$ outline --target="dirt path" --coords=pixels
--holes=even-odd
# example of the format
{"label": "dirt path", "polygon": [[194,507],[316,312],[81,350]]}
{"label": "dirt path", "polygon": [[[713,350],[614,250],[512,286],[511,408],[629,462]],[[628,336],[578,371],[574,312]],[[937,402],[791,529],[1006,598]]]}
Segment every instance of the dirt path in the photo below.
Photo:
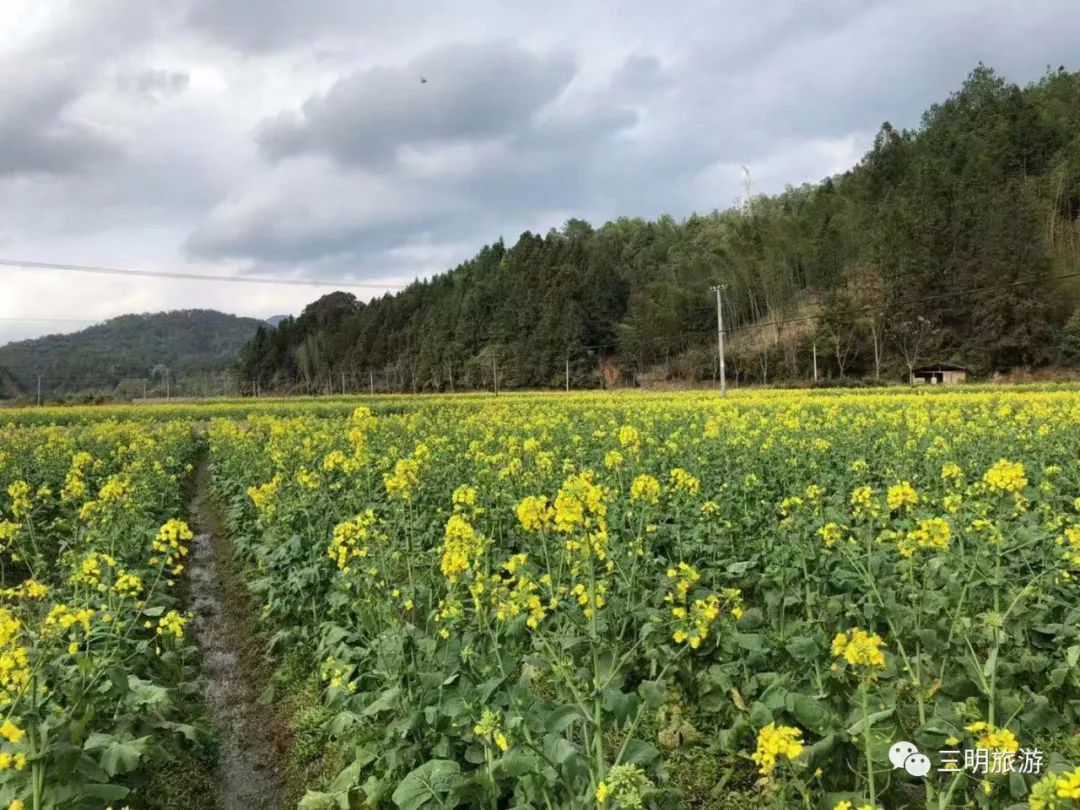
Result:
{"label": "dirt path", "polygon": [[275,731],[280,727],[272,716],[272,708],[258,704],[258,694],[267,674],[265,662],[260,660],[251,635],[252,614],[247,594],[235,565],[232,543],[209,497],[209,468],[204,461],[197,470],[190,510],[195,534],[188,563],[193,634],[202,652],[200,687],[206,710],[217,726],[220,736],[216,806],[220,810],[277,810],[281,792],[276,764],[277,741]]}

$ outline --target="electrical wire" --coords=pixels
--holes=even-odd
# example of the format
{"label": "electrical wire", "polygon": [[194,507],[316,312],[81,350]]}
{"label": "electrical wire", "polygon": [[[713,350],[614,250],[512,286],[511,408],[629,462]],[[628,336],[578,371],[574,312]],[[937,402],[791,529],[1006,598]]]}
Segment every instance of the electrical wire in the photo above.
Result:
{"label": "electrical wire", "polygon": [[16,322],[35,323],[40,322],[44,323],[48,322],[69,323],[86,323],[91,324],[96,323],[101,319],[73,318],[51,317],[16,317],[0,316],[0,322]]}
{"label": "electrical wire", "polygon": [[393,289],[403,289],[405,285],[364,282],[352,282],[315,279],[278,278],[243,276],[219,276],[210,274],[188,273],[169,271],[153,271],[43,262],[0,258],[0,266],[28,269],[36,269],[66,271],[119,276],[200,281],[297,286],[306,286],[384,290]]}

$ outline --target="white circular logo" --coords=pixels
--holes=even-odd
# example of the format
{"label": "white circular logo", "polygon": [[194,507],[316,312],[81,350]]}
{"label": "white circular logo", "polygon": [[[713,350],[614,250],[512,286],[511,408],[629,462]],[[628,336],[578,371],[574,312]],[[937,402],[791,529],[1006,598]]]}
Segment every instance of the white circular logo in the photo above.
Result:
{"label": "white circular logo", "polygon": [[904,768],[911,776],[918,777],[923,777],[927,775],[931,768],[931,763],[928,757],[920,753],[915,753],[908,756],[904,762]]}
{"label": "white circular logo", "polygon": [[889,759],[894,769],[905,768],[905,760],[910,756],[914,754],[918,754],[918,750],[913,743],[906,741],[901,741],[892,745],[888,752]]}

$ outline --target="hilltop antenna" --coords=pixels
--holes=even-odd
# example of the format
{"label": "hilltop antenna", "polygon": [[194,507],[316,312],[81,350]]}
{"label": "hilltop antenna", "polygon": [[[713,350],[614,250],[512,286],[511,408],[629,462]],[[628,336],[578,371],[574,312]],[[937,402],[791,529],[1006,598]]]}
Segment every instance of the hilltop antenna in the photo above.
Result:
{"label": "hilltop antenna", "polygon": [[749,167],[743,164],[741,168],[741,173],[743,189],[740,204],[740,210],[745,216],[751,212],[752,200],[752,187]]}

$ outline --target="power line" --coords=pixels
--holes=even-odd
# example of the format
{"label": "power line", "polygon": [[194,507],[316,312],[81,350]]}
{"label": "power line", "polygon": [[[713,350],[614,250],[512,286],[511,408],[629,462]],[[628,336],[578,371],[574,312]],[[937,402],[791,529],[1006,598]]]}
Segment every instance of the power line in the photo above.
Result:
{"label": "power line", "polygon": [[68,264],[53,263],[0,258],[0,265],[17,268],[55,270],[119,276],[241,283],[258,284],[269,284],[293,286],[311,286],[341,288],[384,289],[403,289],[404,285],[355,282],[342,282],[314,279],[269,278],[265,277],[235,276],[220,276],[208,274],[139,270]]}
{"label": "power line", "polygon": [[45,322],[76,323],[95,323],[100,319],[74,318],[52,317],[14,317],[0,316],[0,321],[5,322],[24,322],[28,323]]}

